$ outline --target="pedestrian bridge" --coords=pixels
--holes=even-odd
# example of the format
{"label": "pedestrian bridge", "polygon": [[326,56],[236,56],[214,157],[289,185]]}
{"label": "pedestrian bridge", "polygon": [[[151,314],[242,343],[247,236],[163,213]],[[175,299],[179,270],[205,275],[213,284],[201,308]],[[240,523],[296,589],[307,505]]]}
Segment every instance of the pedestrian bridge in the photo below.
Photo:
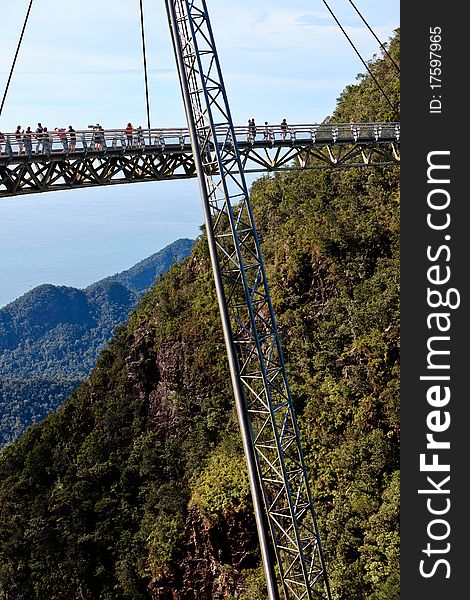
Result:
{"label": "pedestrian bridge", "polygon": [[[14,133],[4,134],[5,139],[0,141],[0,197],[88,187],[161,180],[193,178],[197,176],[191,147],[189,131],[183,128],[163,129],[136,129],[130,137],[124,129],[99,130],[96,126],[77,132],[74,140],[68,131],[51,131],[36,137],[35,133],[18,136]],[[286,170],[362,166],[374,166],[400,163],[400,123],[382,123],[366,123],[291,125],[284,129],[279,126],[258,127],[255,135],[245,126],[234,127],[237,145],[225,126],[217,129],[217,146],[223,161],[227,164],[234,160],[238,148],[245,173],[268,172]]]}

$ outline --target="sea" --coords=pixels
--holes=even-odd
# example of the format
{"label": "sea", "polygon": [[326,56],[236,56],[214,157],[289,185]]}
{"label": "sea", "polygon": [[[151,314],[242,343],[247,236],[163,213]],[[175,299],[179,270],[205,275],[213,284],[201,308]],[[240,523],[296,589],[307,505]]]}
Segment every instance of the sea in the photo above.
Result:
{"label": "sea", "polygon": [[4,306],[38,285],[45,283],[83,288],[103,278],[125,270],[180,238],[194,239],[201,233],[200,227],[204,220],[197,179],[143,183],[53,192],[0,199],[0,306]]}

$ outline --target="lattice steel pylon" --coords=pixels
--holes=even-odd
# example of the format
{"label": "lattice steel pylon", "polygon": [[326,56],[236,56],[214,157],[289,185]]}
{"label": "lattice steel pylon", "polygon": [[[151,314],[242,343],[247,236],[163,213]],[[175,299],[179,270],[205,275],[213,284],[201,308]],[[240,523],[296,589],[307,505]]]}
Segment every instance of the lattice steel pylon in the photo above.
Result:
{"label": "lattice steel pylon", "polygon": [[[244,173],[205,0],[165,0],[205,215],[208,241],[245,454],[247,461],[261,552],[270,600],[277,600],[283,596],[287,600],[331,598],[325,562],[284,361]],[[274,566],[273,553],[277,562],[278,574]]]}

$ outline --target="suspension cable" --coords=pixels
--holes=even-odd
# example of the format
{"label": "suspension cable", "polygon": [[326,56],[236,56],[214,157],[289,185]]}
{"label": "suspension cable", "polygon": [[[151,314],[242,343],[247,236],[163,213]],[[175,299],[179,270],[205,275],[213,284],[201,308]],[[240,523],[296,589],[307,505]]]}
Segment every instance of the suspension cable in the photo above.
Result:
{"label": "suspension cable", "polygon": [[142,47],[143,57],[144,73],[145,85],[146,101],[147,121],[147,125],[148,129],[151,129],[150,116],[149,93],[148,86],[147,66],[145,36],[144,25],[143,0],[140,0],[140,13],[141,25]]}
{"label": "suspension cable", "polygon": [[396,114],[396,107],[392,103],[376,78],[350,38],[344,29],[334,13],[326,1],[327,0],[323,0],[323,2],[327,8],[333,18],[347,39],[354,50],[365,67],[375,83],[381,92],[387,102],[394,112]]}
{"label": "suspension cable", "polygon": [[30,0],[29,6],[27,12],[17,47],[7,82],[0,107],[0,116],[1,116],[5,102],[9,87],[10,83],[14,70],[16,62],[21,45],[24,34],[33,2],[33,0]]}
{"label": "suspension cable", "polygon": [[398,73],[400,73],[400,68],[397,64],[393,58],[389,53],[386,48],[381,42],[364,17],[356,6],[352,0],[349,0],[350,3],[363,22],[369,30],[379,44],[383,51],[393,64]]}

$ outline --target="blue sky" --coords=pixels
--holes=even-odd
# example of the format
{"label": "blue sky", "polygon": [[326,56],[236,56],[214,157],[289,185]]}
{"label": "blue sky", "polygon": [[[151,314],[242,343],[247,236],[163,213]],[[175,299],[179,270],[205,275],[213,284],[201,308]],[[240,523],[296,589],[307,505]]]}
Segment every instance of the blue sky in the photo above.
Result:
{"label": "blue sky", "polygon": [[[129,267],[178,237],[195,237],[203,220],[196,181],[159,183],[59,192],[0,200],[0,306],[42,282],[82,286]],[[98,121],[106,128],[123,128],[128,121],[145,126],[146,119],[138,0],[35,0],[5,107],[0,119],[0,132],[13,131],[17,125],[35,128],[38,120],[50,128],[72,125],[78,130]],[[279,123],[284,116],[292,124],[320,122],[333,111],[339,93],[365,69],[320,0],[238,0],[234,2],[207,0],[235,124],[245,124],[250,116],[261,122]],[[163,1],[144,0],[152,119],[152,127],[186,126]],[[0,0],[2,31],[0,38],[0,92],[2,96],[29,0]],[[382,41],[387,41],[399,23],[399,0],[356,0],[356,4]],[[347,0],[329,0],[329,3],[366,60],[381,50]],[[113,218],[113,197],[117,219],[129,219],[129,230],[103,225],[95,235],[94,271],[90,271],[90,228],[100,200],[108,220]],[[145,213],[143,202],[154,220],[162,206],[174,206],[174,216],[166,222],[164,236],[160,228],[139,227]],[[34,202],[34,224],[29,222],[25,241],[24,216],[30,203]],[[141,203],[135,215],[127,208],[137,197]],[[177,220],[184,214],[184,228]]]}
{"label": "blue sky", "polygon": [[[33,126],[39,120],[51,127],[73,124],[77,129],[99,121],[106,127],[115,128],[128,122],[146,125],[138,0],[35,0],[0,125],[0,131],[12,130],[19,124]],[[292,123],[320,121],[330,113],[340,92],[364,68],[321,1],[305,0],[239,0],[232,2],[209,0],[209,7],[234,118],[241,125],[252,115],[260,121],[277,122],[285,116]],[[153,125],[158,126],[184,126],[184,118],[163,1],[144,1]],[[0,88],[2,92],[29,0],[1,1],[2,31],[0,38]],[[357,0],[356,4],[370,22],[380,39],[387,40],[399,23],[399,0]],[[380,49],[347,0],[329,0],[331,5],[365,58],[369,58]]]}

